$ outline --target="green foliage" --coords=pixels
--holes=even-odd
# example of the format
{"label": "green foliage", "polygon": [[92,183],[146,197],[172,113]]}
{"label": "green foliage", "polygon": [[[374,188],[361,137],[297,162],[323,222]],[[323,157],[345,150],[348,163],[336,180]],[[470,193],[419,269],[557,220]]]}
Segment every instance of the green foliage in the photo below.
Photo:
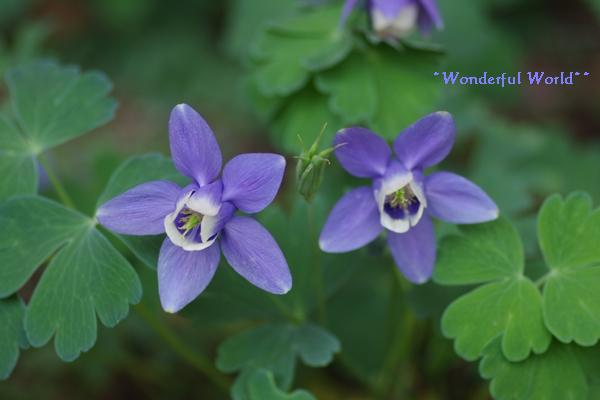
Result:
{"label": "green foliage", "polygon": [[[563,344],[573,341],[582,346],[594,346],[600,338],[600,330],[595,312],[600,306],[597,287],[600,282],[600,253],[597,240],[600,228],[600,209],[593,209],[591,199],[586,193],[576,192],[564,199],[557,195],[547,198],[538,215],[538,239],[546,263],[545,274],[534,283],[525,273],[522,244],[514,227],[505,219],[479,225],[461,227],[459,235],[450,235],[442,241],[434,279],[439,283],[449,285],[483,284],[454,301],[446,310],[442,319],[442,330],[447,337],[454,338],[456,352],[468,361],[482,357],[481,370],[482,376],[492,380],[491,391],[496,399],[540,399],[587,398],[589,382],[597,379],[595,366],[590,367],[590,358],[595,357],[596,349]],[[552,335],[561,342],[552,341]]]}
{"label": "green foliage", "polygon": [[[394,48],[384,43],[372,43],[364,38],[363,32],[354,32],[349,25],[339,26],[340,8],[327,6],[309,9],[266,28],[253,48],[251,70],[248,89],[251,100],[257,110],[266,118],[272,121],[272,138],[279,147],[290,152],[296,152],[298,145],[296,138],[299,133],[308,142],[315,140],[321,126],[325,123],[329,125],[324,137],[325,142],[330,141],[333,133],[345,126],[353,124],[362,124],[389,138],[393,138],[404,128],[435,107],[439,101],[440,85],[430,77],[438,61],[439,55],[429,51]],[[404,95],[398,97],[399,89]]]}
{"label": "green foliage", "polygon": [[66,243],[85,232],[92,226],[91,220],[76,212],[45,199],[33,197],[18,197],[1,204],[0,209],[0,242],[5,250],[0,253],[0,263],[3,267],[0,271],[0,297],[7,297],[18,291],[30,278],[36,269],[47,259]]}
{"label": "green foliage", "polygon": [[255,64],[252,80],[262,95],[268,97],[289,95],[300,89],[308,82],[311,72],[325,69],[336,64],[346,57],[352,46],[352,38],[347,31],[338,29],[340,7],[321,7],[312,12],[306,12],[268,27],[257,42],[252,52],[252,58]]}
{"label": "green foliage", "polygon": [[[324,72],[316,77],[316,84],[320,91],[329,96],[329,107],[346,125],[363,124],[389,139],[395,138],[401,130],[432,110],[439,100],[439,83],[431,77],[437,62],[438,54],[412,50],[399,51],[383,44],[354,52],[343,64],[337,68]],[[399,90],[408,95],[398,96]]]}
{"label": "green foliage", "polygon": [[544,352],[552,339],[543,324],[541,296],[534,284],[523,275],[524,263],[522,246],[516,230],[504,218],[493,222],[461,228],[462,235],[447,237],[440,246],[439,259],[434,278],[439,284],[465,284],[487,283],[459,298],[448,307],[442,319],[442,329],[445,335],[456,339],[455,348],[458,354],[468,360],[473,360],[479,357],[490,340],[502,333],[502,349],[507,358],[513,361],[517,361],[527,358],[531,350],[537,353]]}
{"label": "green foliage", "polygon": [[0,375],[0,379],[6,379],[11,373],[17,362],[19,355],[19,350],[28,347],[28,342],[23,327],[23,319],[25,307],[21,299],[16,296],[0,299],[0,339]]}
{"label": "green foliage", "polygon": [[71,66],[63,67],[52,61],[43,61],[10,70],[7,74],[6,78],[9,89],[13,112],[22,130],[28,137],[32,150],[39,152],[63,143],[87,132],[113,119],[116,107],[115,100],[106,96],[112,90],[112,85],[106,76],[98,72],[87,72],[82,74],[77,67]]}
{"label": "green foliage", "polygon": [[564,342],[574,341],[582,345],[589,346],[595,344],[600,338],[600,323],[594,314],[600,307],[600,247],[597,242],[600,235],[600,209],[592,209],[592,199],[585,193],[575,193],[563,201],[559,196],[550,197],[544,204],[538,217],[538,234],[543,254],[550,271],[544,287],[544,317],[549,330],[560,340]]}
{"label": "green foliage", "polygon": [[221,371],[230,373],[257,368],[263,368],[273,373],[275,379],[282,388],[287,389],[292,383],[297,359],[301,359],[304,364],[314,367],[322,367],[328,365],[332,360],[334,354],[340,350],[340,345],[338,340],[328,332],[312,324],[306,324],[298,326],[287,324],[267,324],[229,338],[219,346],[217,366]]}
{"label": "green foliage", "polygon": [[247,372],[243,372],[241,377],[237,380],[232,389],[232,398],[235,400],[262,400],[266,399],[273,400],[315,400],[314,396],[304,390],[297,390],[289,394],[283,392],[277,387],[272,372],[261,369],[251,370]]}
{"label": "green foliage", "polygon": [[225,47],[230,54],[243,58],[247,56],[248,51],[248,43],[253,43],[268,25],[284,17],[291,16],[298,7],[298,1],[294,0],[281,0],[274,2],[271,0],[255,0],[251,2],[243,0],[236,0],[231,3],[228,23],[224,41]]}
{"label": "green foliage", "polygon": [[[176,182],[182,185],[186,185],[186,179],[182,177],[175,168],[170,160],[159,154],[149,154],[145,155],[132,157],[122,163],[114,172],[97,202],[97,208],[109,200],[140,184],[155,180],[167,180]],[[151,236],[133,236],[119,235],[115,234],[145,265],[153,269],[156,269],[158,258],[158,252],[165,235]]]}
{"label": "green foliage", "polygon": [[12,123],[6,118],[0,114],[0,200],[5,199],[15,194],[32,194],[36,192],[38,184],[38,174],[36,168],[36,163],[34,155],[29,151],[27,142]]}
{"label": "green foliage", "polygon": [[510,362],[503,356],[500,346],[499,340],[494,340],[484,351],[480,366],[480,372],[483,377],[491,380],[490,390],[493,397],[498,400],[519,399],[544,400],[585,399],[591,400],[595,398],[592,392],[594,367],[597,371],[598,347],[590,349],[583,349],[573,345],[567,345],[554,341],[545,354],[533,356],[524,361],[517,363]]}
{"label": "green foliage", "polygon": [[16,126],[4,116],[0,116],[0,152],[2,159],[0,166],[1,183],[0,190],[0,200],[19,194],[34,194],[37,188],[38,173],[35,164],[35,157],[49,149],[81,135],[107,122],[113,118],[116,106],[115,100],[106,96],[113,86],[103,74],[96,72],[81,73],[76,67],[71,66],[63,67],[52,61],[39,61],[10,69],[6,76],[13,113],[16,121]]}
{"label": "green foliage", "polygon": [[0,205],[0,242],[9,250],[0,253],[2,279],[0,285],[1,296],[8,296],[20,289],[42,263],[54,254],[40,281],[26,310],[24,326],[29,342],[36,347],[44,345],[54,335],[57,354],[64,360],[69,361],[78,357],[80,352],[90,350],[96,339],[96,313],[104,325],[112,327],[126,316],[129,304],[137,303],[141,296],[141,287],[138,277],[130,265],[95,228],[93,220],[48,200],[37,197],[16,197]]}

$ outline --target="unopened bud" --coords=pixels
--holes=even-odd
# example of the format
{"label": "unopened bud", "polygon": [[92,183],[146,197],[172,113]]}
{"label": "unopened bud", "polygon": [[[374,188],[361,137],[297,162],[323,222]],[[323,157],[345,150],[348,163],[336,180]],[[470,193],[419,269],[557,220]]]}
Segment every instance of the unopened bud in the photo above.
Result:
{"label": "unopened bud", "polygon": [[[329,158],[330,154],[339,146],[332,147],[319,151],[320,142],[327,125],[325,124],[315,141],[307,151],[303,146],[302,152],[298,158],[296,173],[298,188],[299,193],[304,197],[307,202],[311,202],[318,191],[323,179],[326,166],[330,164]],[[299,137],[301,144],[302,139]]]}

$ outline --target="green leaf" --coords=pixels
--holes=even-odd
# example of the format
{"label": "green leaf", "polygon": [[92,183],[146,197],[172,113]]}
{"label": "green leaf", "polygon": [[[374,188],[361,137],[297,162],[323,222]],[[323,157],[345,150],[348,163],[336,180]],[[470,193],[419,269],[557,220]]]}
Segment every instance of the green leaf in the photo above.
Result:
{"label": "green leaf", "polygon": [[495,221],[482,224],[460,226],[461,235],[449,235],[442,240],[438,254],[438,260],[433,279],[438,283],[446,285],[463,285],[487,282],[505,278],[516,278],[523,274],[524,260],[522,244],[517,231],[507,219],[501,217]]}
{"label": "green leaf", "polygon": [[566,345],[554,342],[547,352],[542,355],[535,355],[522,362],[516,363],[508,361],[502,354],[499,338],[493,341],[484,351],[484,356],[480,364],[480,374],[487,379],[491,379],[490,390],[494,399],[499,400],[527,399],[532,400],[546,400],[587,399],[588,391],[588,385],[586,381],[586,375],[579,362],[572,345]]}
{"label": "green leaf", "polygon": [[309,81],[311,71],[319,71],[337,64],[346,57],[353,45],[352,37],[348,31],[339,29],[340,7],[318,7],[299,15],[282,21],[266,30],[260,38],[253,51],[255,66],[253,73],[253,79],[259,91],[267,97],[288,95],[302,88]]}
{"label": "green leaf", "polygon": [[38,197],[19,197],[9,200],[0,206],[0,261],[0,297],[5,297],[14,293],[22,287],[41,264],[66,243],[86,231],[91,224],[91,220],[80,214],[51,201]]}
{"label": "green leaf", "polygon": [[96,313],[104,325],[113,327],[128,313],[128,304],[138,302],[141,296],[141,286],[136,273],[130,265],[95,227],[93,220],[48,200],[38,197],[14,197],[0,206],[0,241],[5,251],[0,252],[1,273],[0,290],[3,296],[9,295],[20,288],[46,259],[55,254],[35,290],[25,315],[25,329],[29,342],[34,346],[42,346],[56,333],[55,348],[61,359],[69,361],[75,359],[81,351],[89,351],[96,339]]}
{"label": "green leaf", "polygon": [[40,347],[46,344],[55,333],[55,351],[65,361],[75,360],[80,353],[88,350],[95,344],[97,332],[96,313],[103,324],[108,327],[114,327],[128,314],[129,304],[138,303],[141,298],[142,290],[138,276],[124,257],[93,227],[83,234],[73,239],[51,262],[38,285],[28,307],[25,319],[25,327],[29,341],[33,346]]}
{"label": "green leaf", "polygon": [[535,286],[529,279],[523,278],[490,283],[480,287],[454,301],[446,310],[442,319],[442,331],[446,337],[455,338],[455,351],[464,358],[470,361],[477,359],[487,344],[495,337],[502,333],[502,351],[510,361],[518,361],[527,358],[532,350],[538,354],[544,352],[550,343],[551,337],[543,324],[541,295]]}
{"label": "green leaf", "polygon": [[[115,171],[111,177],[104,191],[99,198],[97,204],[97,208],[109,200],[140,184],[155,180],[166,180],[173,181],[182,185],[187,183],[186,178],[182,177],[175,168],[171,160],[159,154],[149,154],[145,155],[132,157],[122,163]],[[157,267],[158,253],[165,235],[139,237],[141,236],[136,236],[116,235],[144,264],[153,269]]]}
{"label": "green leaf", "polygon": [[71,66],[63,67],[52,61],[40,61],[9,70],[6,77],[13,110],[19,125],[29,138],[34,149],[43,150],[53,147],[83,134],[107,122],[113,118],[117,104],[115,100],[106,96],[112,88],[110,81],[102,73],[96,72],[81,73],[77,67]]}
{"label": "green leaf", "polygon": [[80,73],[76,67],[63,67],[51,61],[39,61],[10,69],[6,76],[13,111],[17,124],[0,115],[0,201],[15,195],[28,195],[36,193],[38,185],[38,171],[35,157],[44,151],[87,132],[103,124],[113,118],[116,105],[115,100],[106,96],[112,86],[105,76],[97,72]]}
{"label": "green leaf", "polygon": [[592,210],[592,200],[587,194],[575,193],[563,200],[560,196],[553,196],[546,200],[539,214],[538,223],[538,234],[541,248],[550,270],[544,288],[544,319],[549,330],[559,339],[564,342],[574,341],[579,344],[588,346],[594,344],[600,337],[600,320],[597,315],[597,311],[600,307],[600,248],[597,241],[600,236],[600,209]]}
{"label": "green leaf", "polygon": [[479,357],[487,344],[498,335],[502,335],[502,351],[510,361],[519,361],[528,357],[531,351],[542,354],[548,347],[552,338],[543,323],[541,295],[535,285],[523,273],[524,264],[522,244],[516,231],[507,220],[501,218],[495,221],[484,224],[460,227],[461,235],[447,236],[440,245],[439,259],[434,276],[435,282],[447,284],[467,284],[491,282],[460,297],[447,308],[442,319],[442,329],[445,336],[456,339],[455,346],[456,352],[467,360],[473,360]]}
{"label": "green leaf", "polygon": [[538,216],[538,235],[541,248],[548,267],[554,270],[577,268],[600,262],[600,246],[598,246],[598,237],[600,237],[600,210],[592,210],[592,199],[585,193],[578,192],[571,194],[565,201],[558,195],[552,196],[545,201]]}
{"label": "green leaf", "polygon": [[33,194],[37,191],[38,181],[38,175],[36,169],[35,158],[26,141],[14,125],[7,120],[4,116],[0,115],[0,201],[15,195]]}
{"label": "green leaf", "polygon": [[236,0],[231,3],[231,9],[228,15],[227,28],[225,33],[224,42],[225,46],[229,53],[242,58],[248,51],[248,43],[253,43],[261,32],[269,22],[291,15],[298,7],[298,2],[295,0],[279,0],[275,2],[271,0],[254,0],[252,3],[244,0]]}
{"label": "green leaf", "polygon": [[317,87],[324,93],[330,96],[329,107],[335,114],[339,116],[345,125],[360,123],[365,124],[378,133],[390,139],[394,138],[405,128],[436,107],[440,99],[441,89],[439,83],[432,79],[432,74],[438,62],[438,56],[429,52],[405,50],[399,51],[384,44],[374,47],[368,47],[361,51],[356,51],[341,64],[318,75],[316,81]]}
{"label": "green leaf", "polygon": [[228,339],[218,348],[217,368],[224,372],[230,373],[250,368],[263,368],[272,372],[279,385],[284,389],[288,389],[292,382],[297,358],[301,359],[305,365],[316,367],[323,367],[331,362],[334,354],[340,350],[339,341],[332,335],[326,331],[314,325],[308,324],[297,326],[286,324],[272,324],[261,326]]}
{"label": "green leaf", "polygon": [[0,380],[8,378],[16,365],[19,355],[19,350],[29,347],[23,328],[23,319],[25,307],[21,299],[16,296],[0,300],[0,339],[0,369]]}
{"label": "green leaf", "polygon": [[271,400],[316,400],[315,397],[305,390],[297,390],[289,394],[282,391],[276,386],[275,380],[272,372],[262,369],[244,371],[237,380],[232,388],[232,398],[235,400],[262,400],[266,399]]}
{"label": "green leaf", "polygon": [[352,55],[338,67],[317,75],[315,82],[318,89],[324,93],[330,95],[328,105],[331,111],[342,118],[346,124],[358,124],[373,118],[378,106],[379,100],[375,77],[370,69],[368,60],[357,53]]}

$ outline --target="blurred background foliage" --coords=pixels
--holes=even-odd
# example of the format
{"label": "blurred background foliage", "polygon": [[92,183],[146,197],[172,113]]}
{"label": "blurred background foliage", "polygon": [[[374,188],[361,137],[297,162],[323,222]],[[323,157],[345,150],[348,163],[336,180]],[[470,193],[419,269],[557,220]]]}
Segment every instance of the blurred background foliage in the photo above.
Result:
{"label": "blurred background foliage", "polygon": [[[411,37],[403,45],[410,49],[401,54],[363,38],[330,35],[337,27],[339,2],[286,0],[177,1],[141,0],[5,0],[0,3],[0,71],[34,58],[45,57],[104,71],[113,81],[120,105],[115,120],[94,133],[54,149],[48,156],[80,208],[90,214],[114,170],[129,156],[155,151],[168,155],[166,123],[172,105],[186,101],[203,114],[217,134],[226,159],[239,152],[277,150],[292,156],[300,153],[298,134],[309,144],[326,121],[328,138],[344,124],[365,123],[389,138],[422,115],[442,108],[452,112],[458,124],[458,145],[444,165],[481,185],[498,203],[502,212],[518,225],[531,263],[540,257],[535,240],[535,214],[542,200],[551,193],[585,189],[600,203],[600,29],[600,4],[595,0],[524,0],[439,0],[446,27],[427,40]],[[464,289],[442,288],[432,283],[417,287],[393,285],[395,269],[381,242],[351,254],[333,256],[319,253],[315,244],[325,216],[342,192],[356,183],[334,163],[313,206],[308,208],[294,191],[292,169],[276,206],[259,217],[281,244],[293,271],[295,289],[278,304],[222,267],[207,291],[180,315],[166,316],[156,302],[156,273],[131,257],[144,285],[144,299],[127,320],[111,331],[100,327],[96,347],[71,364],[61,362],[50,347],[25,351],[11,379],[0,383],[0,399],[38,399],[227,398],[214,382],[207,381],[185,354],[204,353],[213,361],[224,338],[252,328],[264,320],[319,321],[340,340],[342,351],[327,369],[311,369],[299,363],[292,387],[306,388],[319,399],[409,398],[414,399],[489,399],[487,383],[479,378],[476,367],[454,356],[451,342],[440,335],[439,320],[443,308]],[[590,71],[591,77],[571,87],[445,87],[430,75],[434,69],[474,74],[540,70],[549,73],[569,70]],[[314,283],[317,265],[324,272],[324,288]],[[173,351],[173,334],[190,346]],[[326,310],[317,306],[320,295],[327,299]],[[442,227],[440,235],[453,231],[453,227]],[[6,87],[0,93],[6,108]],[[313,7],[320,7],[317,13],[305,13]],[[30,286],[20,293],[27,299]]]}

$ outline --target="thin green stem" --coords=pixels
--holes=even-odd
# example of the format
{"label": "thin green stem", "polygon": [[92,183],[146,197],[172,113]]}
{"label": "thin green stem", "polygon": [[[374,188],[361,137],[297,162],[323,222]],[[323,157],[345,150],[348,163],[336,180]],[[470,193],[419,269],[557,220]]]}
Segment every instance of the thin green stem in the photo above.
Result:
{"label": "thin green stem", "polygon": [[55,173],[43,156],[39,155],[38,159],[45,172],[48,177],[51,184],[55,192],[62,203],[69,208],[76,209],[75,204],[65,189],[60,180]]}
{"label": "thin green stem", "polygon": [[281,299],[281,298],[276,295],[268,295],[268,296],[284,317],[291,322],[299,324],[303,322],[305,318],[304,314],[301,309],[294,312],[290,311],[286,305]]}
{"label": "thin green stem", "polygon": [[381,373],[376,390],[378,398],[388,398],[389,394],[393,392],[396,385],[395,379],[401,366],[409,351],[409,346],[415,326],[415,320],[413,315],[408,308],[404,306],[405,301],[404,294],[408,288],[408,285],[401,275],[397,268],[393,268],[393,275],[391,285],[389,306],[390,336],[390,346]]}
{"label": "thin green stem", "polygon": [[[325,327],[327,323],[327,316],[325,294],[323,279],[323,272],[320,257],[320,252],[316,246],[316,244],[311,244],[314,273],[315,285],[318,307],[319,322]],[[317,237],[316,230],[316,220],[314,208],[313,204],[308,204],[308,214],[309,232],[311,240]]]}
{"label": "thin green stem", "polygon": [[229,391],[230,381],[227,377],[214,368],[211,361],[204,355],[191,348],[174,333],[168,327],[164,322],[159,320],[143,303],[139,303],[138,305],[134,306],[134,310],[163,341],[179,356],[189,365],[201,373],[217,387],[226,393]]}

